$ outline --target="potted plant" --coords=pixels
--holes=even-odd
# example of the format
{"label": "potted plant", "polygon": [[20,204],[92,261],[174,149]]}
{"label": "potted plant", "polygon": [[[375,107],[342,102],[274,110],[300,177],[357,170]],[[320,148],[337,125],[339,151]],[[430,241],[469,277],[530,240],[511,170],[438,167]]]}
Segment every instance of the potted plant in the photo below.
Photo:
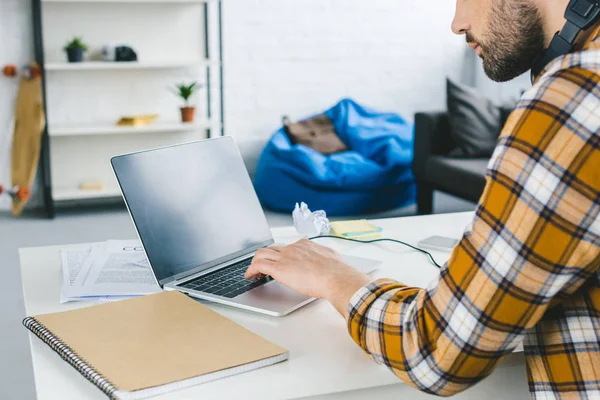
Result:
{"label": "potted plant", "polygon": [[66,51],[68,60],[71,63],[79,62],[83,61],[83,54],[87,49],[87,44],[83,43],[80,37],[75,37],[65,46],[64,50]]}
{"label": "potted plant", "polygon": [[182,122],[193,122],[194,119],[195,107],[191,106],[190,105],[189,101],[192,96],[200,87],[197,82],[193,82],[190,84],[180,84],[176,85],[176,94],[184,100],[184,107],[180,107]]}

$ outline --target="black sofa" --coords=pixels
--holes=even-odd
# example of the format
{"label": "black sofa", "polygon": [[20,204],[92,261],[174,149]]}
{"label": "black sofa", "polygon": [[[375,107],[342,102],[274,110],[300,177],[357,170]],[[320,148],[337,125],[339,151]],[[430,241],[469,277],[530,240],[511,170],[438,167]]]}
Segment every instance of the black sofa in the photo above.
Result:
{"label": "black sofa", "polygon": [[[450,135],[450,129],[447,112],[435,112],[431,113],[416,113],[415,118],[415,136],[413,169],[417,184],[417,214],[422,215],[433,213],[433,191],[438,190],[472,202],[478,202],[485,186],[485,174],[489,158],[477,158],[463,159],[446,157],[448,153],[457,146]],[[501,109],[502,126],[511,112],[509,109]]]}

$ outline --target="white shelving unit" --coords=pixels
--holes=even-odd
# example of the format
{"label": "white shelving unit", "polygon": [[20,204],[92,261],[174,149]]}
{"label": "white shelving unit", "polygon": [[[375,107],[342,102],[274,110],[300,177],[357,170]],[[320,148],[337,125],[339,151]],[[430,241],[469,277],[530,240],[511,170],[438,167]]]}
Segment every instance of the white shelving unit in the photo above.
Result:
{"label": "white shelving unit", "polygon": [[216,124],[211,125],[210,121],[198,121],[191,123],[174,122],[170,123],[155,123],[145,126],[130,126],[104,125],[54,126],[48,127],[48,134],[52,137],[63,137],[92,135],[113,135],[136,134],[163,133],[169,132],[174,133],[188,132],[198,130],[216,128]]}
{"label": "white shelving unit", "polygon": [[121,196],[120,190],[117,186],[113,186],[99,190],[87,190],[67,188],[54,188],[53,192],[53,196],[55,201],[79,200],[84,200],[97,199],[118,197]]}
{"label": "white shelving unit", "polygon": [[218,2],[218,0],[41,0],[42,3],[201,3]]}
{"label": "white shelving unit", "polygon": [[[44,80],[47,129],[42,152],[43,179],[46,205],[49,215],[54,215],[55,202],[78,204],[86,200],[121,197],[120,191],[110,165],[110,158],[116,155],[197,140],[222,135],[222,123],[221,0],[34,0],[34,27],[36,43],[36,58],[44,67]],[[196,107],[196,118],[194,123],[182,123],[179,111],[182,102],[173,93],[176,84],[197,81],[202,86],[192,101]],[[104,45],[115,46],[125,45],[134,48],[138,57],[136,62],[101,62],[100,51]],[[72,37],[81,37],[89,49],[83,62],[68,64],[63,47]],[[136,127],[116,126],[120,117],[141,114],[158,114],[160,119],[149,125]],[[103,190],[81,190],[88,183],[100,183]]]}
{"label": "white shelving unit", "polygon": [[170,61],[164,62],[113,62],[91,61],[79,63],[68,63],[64,62],[48,63],[45,64],[45,71],[101,71],[105,70],[109,71],[118,70],[141,70],[172,69],[201,68],[211,66],[218,66],[219,62],[211,62],[206,60],[204,61],[188,61],[174,62]]}

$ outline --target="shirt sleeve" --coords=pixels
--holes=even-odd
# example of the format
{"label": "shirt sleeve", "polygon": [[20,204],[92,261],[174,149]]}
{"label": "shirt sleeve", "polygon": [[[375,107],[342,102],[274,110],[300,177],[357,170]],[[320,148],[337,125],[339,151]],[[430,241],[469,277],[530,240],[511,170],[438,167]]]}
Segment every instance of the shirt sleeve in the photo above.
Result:
{"label": "shirt sleeve", "polygon": [[[389,279],[378,280],[360,289],[351,299],[348,309],[348,328],[353,340],[377,362],[385,365],[404,381],[427,393],[449,396],[468,388],[490,374],[502,359],[518,346],[527,330],[535,325],[554,301],[573,293],[594,274],[600,264],[599,249],[600,165],[598,124],[600,111],[597,77],[586,71],[559,71],[554,76],[526,92],[504,128],[486,174],[487,184],[472,221],[438,278],[426,289],[408,287]],[[597,86],[588,83],[594,77]]]}

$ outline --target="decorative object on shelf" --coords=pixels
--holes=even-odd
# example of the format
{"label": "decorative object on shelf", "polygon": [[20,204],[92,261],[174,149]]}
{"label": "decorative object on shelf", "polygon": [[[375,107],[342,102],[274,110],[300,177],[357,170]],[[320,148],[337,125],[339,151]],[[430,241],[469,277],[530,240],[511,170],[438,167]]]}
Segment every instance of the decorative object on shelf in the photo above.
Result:
{"label": "decorative object on shelf", "polygon": [[193,122],[194,119],[195,107],[190,106],[189,101],[191,97],[201,86],[197,82],[193,82],[188,85],[184,84],[180,84],[176,85],[177,90],[176,92],[178,96],[184,100],[184,107],[180,107],[182,122]]}
{"label": "decorative object on shelf", "polygon": [[126,116],[121,117],[117,124],[119,126],[145,126],[149,125],[154,122],[158,119],[159,115],[155,114],[150,114],[146,115],[142,115]]}
{"label": "decorative object on shelf", "polygon": [[83,61],[83,56],[84,52],[88,49],[86,44],[82,41],[81,37],[75,37],[65,46],[64,50],[66,51],[68,60],[70,63],[81,62]]}
{"label": "decorative object on shelf", "polygon": [[131,47],[127,46],[117,46],[115,49],[115,61],[120,62],[134,62],[138,60],[136,52]]}
{"label": "decorative object on shelf", "polygon": [[105,183],[101,181],[93,180],[86,180],[81,183],[79,188],[81,189],[79,190],[90,191],[101,191],[105,189]]}
{"label": "decorative object on shelf", "polygon": [[116,47],[118,46],[110,45],[106,45],[102,47],[101,52],[102,56],[102,60],[108,62],[114,62],[116,59]]}
{"label": "decorative object on shelf", "polygon": [[104,45],[101,50],[102,60],[108,62],[134,62],[138,61],[137,54],[133,48],[128,46]]}

